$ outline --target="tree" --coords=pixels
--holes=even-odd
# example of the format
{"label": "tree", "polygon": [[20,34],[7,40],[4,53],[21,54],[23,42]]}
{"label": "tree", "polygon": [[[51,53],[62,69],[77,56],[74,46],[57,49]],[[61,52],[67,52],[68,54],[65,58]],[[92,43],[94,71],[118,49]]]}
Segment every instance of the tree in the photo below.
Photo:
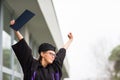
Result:
{"label": "tree", "polygon": [[109,57],[109,61],[110,60],[115,62],[114,66],[114,70],[115,74],[113,78],[113,80],[120,80],[120,75],[119,77],[120,72],[119,74],[120,70],[120,45],[119,45],[113,49],[112,52],[111,56]]}

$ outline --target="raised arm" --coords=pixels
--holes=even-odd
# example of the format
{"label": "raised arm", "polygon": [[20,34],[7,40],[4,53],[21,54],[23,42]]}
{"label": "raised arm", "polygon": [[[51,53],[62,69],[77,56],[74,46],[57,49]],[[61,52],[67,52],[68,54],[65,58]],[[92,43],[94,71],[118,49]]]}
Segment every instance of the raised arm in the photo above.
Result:
{"label": "raised arm", "polygon": [[[17,35],[18,40],[22,40],[23,38],[22,34],[18,31],[16,31],[14,30],[16,37]],[[15,21],[16,20],[11,20],[10,23],[10,25],[14,25]]]}
{"label": "raised arm", "polygon": [[68,36],[69,40],[63,45],[63,48],[68,49],[68,48],[73,40],[73,36],[72,33],[69,33]]}
{"label": "raised arm", "polygon": [[[27,72],[25,71],[28,71],[32,64],[33,60],[32,51],[28,44],[26,42],[23,38],[22,34],[18,31],[14,30],[15,34],[18,39],[19,40],[16,44],[12,45],[12,48],[16,56],[22,67],[23,72],[26,74]],[[15,20],[11,20],[10,23],[10,25],[14,25],[15,24]]]}

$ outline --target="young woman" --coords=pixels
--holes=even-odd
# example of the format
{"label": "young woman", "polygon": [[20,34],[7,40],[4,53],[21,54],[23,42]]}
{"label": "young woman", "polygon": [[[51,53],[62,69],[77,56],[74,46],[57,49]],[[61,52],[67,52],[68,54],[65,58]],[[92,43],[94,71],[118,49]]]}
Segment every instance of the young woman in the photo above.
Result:
{"label": "young woman", "polygon": [[[14,31],[19,41],[16,44],[12,45],[12,47],[21,65],[23,72],[24,76],[24,80],[60,80],[62,76],[62,67],[63,63],[66,53],[67,48],[68,48],[73,40],[73,36],[72,33],[69,33],[68,36],[69,40],[64,44],[62,48],[60,48],[56,54],[55,49],[56,48],[52,45],[48,43],[43,43],[39,46],[38,50],[39,56],[40,56],[38,60],[34,59],[32,55],[32,51],[31,49],[26,42],[24,38],[19,31]],[[10,23],[10,25],[14,25],[15,21],[16,20],[12,20]]]}

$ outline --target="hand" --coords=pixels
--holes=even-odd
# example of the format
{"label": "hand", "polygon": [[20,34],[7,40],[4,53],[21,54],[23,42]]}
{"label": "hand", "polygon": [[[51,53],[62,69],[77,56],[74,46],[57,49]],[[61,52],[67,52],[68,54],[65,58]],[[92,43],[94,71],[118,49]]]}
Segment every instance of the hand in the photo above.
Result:
{"label": "hand", "polygon": [[68,38],[72,40],[73,38],[73,37],[72,33],[69,33],[68,36]]}
{"label": "hand", "polygon": [[[16,35],[18,39],[18,40],[22,40],[23,38],[22,34],[18,31],[16,31],[14,30]],[[15,20],[11,20],[10,23],[11,26],[15,24]]]}
{"label": "hand", "polygon": [[14,25],[15,24],[15,20],[11,20],[10,23],[10,25]]}
{"label": "hand", "polygon": [[68,36],[69,40],[63,45],[63,48],[68,49],[68,48],[73,40],[73,36],[71,32],[68,34]]}

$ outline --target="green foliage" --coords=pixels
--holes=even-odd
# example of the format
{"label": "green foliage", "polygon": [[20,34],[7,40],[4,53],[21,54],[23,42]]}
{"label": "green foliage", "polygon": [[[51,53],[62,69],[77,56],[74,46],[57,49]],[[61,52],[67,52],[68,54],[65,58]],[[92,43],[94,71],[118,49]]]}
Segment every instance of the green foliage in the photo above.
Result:
{"label": "green foliage", "polygon": [[112,80],[120,80],[120,77],[116,76],[113,76]]}
{"label": "green foliage", "polygon": [[117,61],[120,60],[120,45],[119,45],[113,49],[112,52],[111,57],[110,55],[109,60],[113,61]]}
{"label": "green foliage", "polygon": [[117,46],[112,50],[112,54],[111,55],[109,58],[109,60],[110,60],[115,62],[114,66],[114,70],[115,74],[112,78],[112,80],[120,80],[120,77],[116,75],[118,75],[120,71],[120,45],[119,45]]}

